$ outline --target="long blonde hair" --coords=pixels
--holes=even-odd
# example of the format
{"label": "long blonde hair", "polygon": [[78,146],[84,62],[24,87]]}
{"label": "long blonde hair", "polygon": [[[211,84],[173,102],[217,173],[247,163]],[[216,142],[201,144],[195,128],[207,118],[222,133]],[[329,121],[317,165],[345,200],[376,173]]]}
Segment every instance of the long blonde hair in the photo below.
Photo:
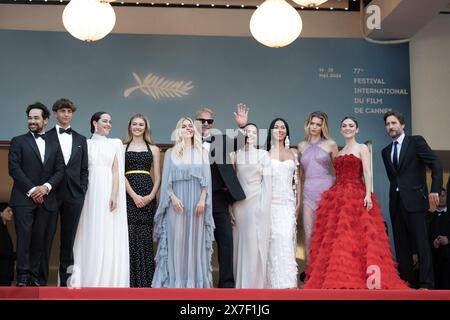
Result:
{"label": "long blonde hair", "polygon": [[182,136],[181,131],[182,124],[185,120],[189,121],[192,125],[194,130],[194,134],[192,140],[192,145],[202,154],[202,142],[201,135],[197,129],[192,119],[188,117],[181,117],[177,123],[176,128],[174,133],[175,135],[175,144],[173,148],[173,152],[178,159],[180,159],[183,157],[185,149],[186,149],[186,145]]}
{"label": "long blonde hair", "polygon": [[145,123],[145,129],[143,137],[144,141],[148,144],[154,145],[153,144],[152,133],[149,120],[145,115],[138,113],[136,114],[135,114],[129,119],[128,126],[125,138],[123,142],[125,144],[129,144],[133,139],[133,135],[131,131],[131,125],[133,120],[137,118],[142,119]]}
{"label": "long blonde hair", "polygon": [[305,134],[304,139],[305,141],[309,141],[311,137],[309,127],[311,122],[314,117],[318,118],[322,120],[321,134],[321,138],[325,139],[326,140],[331,139],[330,131],[329,129],[328,118],[327,114],[321,111],[315,111],[311,113],[310,113],[304,124],[304,128]]}

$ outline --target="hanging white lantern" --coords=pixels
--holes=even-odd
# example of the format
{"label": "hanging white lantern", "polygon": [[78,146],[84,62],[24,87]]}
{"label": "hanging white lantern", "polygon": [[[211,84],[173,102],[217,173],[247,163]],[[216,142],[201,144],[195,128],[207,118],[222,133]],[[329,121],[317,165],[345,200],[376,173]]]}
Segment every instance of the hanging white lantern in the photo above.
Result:
{"label": "hanging white lantern", "polygon": [[62,17],[64,26],[69,33],[76,38],[83,41],[95,41],[101,39],[111,32],[115,24],[116,18],[114,10],[109,3],[101,3],[96,0],[71,0],[64,10]]}
{"label": "hanging white lantern", "polygon": [[269,47],[277,48],[285,46],[291,43],[299,37],[302,29],[302,21],[298,12],[284,0],[266,0],[253,14],[250,21],[250,30],[254,38],[259,42]]}
{"label": "hanging white lantern", "polygon": [[315,7],[319,6],[324,3],[328,1],[326,0],[292,0],[296,3],[302,6],[307,7]]}

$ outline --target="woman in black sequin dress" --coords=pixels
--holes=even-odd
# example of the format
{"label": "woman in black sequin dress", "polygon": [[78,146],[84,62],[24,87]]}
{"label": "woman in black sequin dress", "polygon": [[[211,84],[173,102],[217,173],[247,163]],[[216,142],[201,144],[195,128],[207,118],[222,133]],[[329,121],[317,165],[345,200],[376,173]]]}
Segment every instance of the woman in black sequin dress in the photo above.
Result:
{"label": "woman in black sequin dress", "polygon": [[[160,151],[158,147],[154,145],[151,136],[150,126],[147,117],[141,114],[137,114],[132,116],[129,122],[127,136],[124,142],[126,147],[125,160],[126,190],[127,188],[127,209],[129,233],[130,277],[130,287],[151,287],[154,270],[153,237],[153,220],[156,209],[156,194],[159,188],[161,178],[160,175]],[[149,173],[153,173],[154,181]]]}

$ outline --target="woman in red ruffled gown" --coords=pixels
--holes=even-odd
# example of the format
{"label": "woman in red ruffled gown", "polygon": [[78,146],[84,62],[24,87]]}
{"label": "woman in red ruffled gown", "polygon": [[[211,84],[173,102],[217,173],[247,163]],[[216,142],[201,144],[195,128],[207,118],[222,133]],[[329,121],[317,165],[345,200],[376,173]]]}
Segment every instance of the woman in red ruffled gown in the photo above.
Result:
{"label": "woman in red ruffled gown", "polygon": [[334,160],[336,172],[336,182],[329,190],[323,193],[317,212],[317,218],[312,235],[312,240],[307,269],[307,276],[304,289],[408,289],[407,284],[400,279],[392,255],[380,207],[374,194],[370,192],[371,186],[370,152],[366,145],[357,143],[354,137],[358,131],[358,123],[354,118],[346,117],[341,123],[341,132],[347,143]]}

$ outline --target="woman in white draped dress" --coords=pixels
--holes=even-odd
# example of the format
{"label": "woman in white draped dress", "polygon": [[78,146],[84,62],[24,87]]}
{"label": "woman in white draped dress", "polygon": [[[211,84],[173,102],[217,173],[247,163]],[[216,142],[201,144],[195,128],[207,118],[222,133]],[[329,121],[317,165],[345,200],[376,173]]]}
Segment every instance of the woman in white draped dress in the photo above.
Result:
{"label": "woman in white draped dress", "polygon": [[230,155],[235,166],[238,179],[246,195],[246,199],[235,202],[232,207],[233,233],[233,258],[235,281],[236,288],[268,288],[267,265],[270,231],[270,214],[272,194],[272,181],[270,157],[268,151],[256,148],[258,131],[256,125],[250,123],[245,127],[246,135],[245,147]]}
{"label": "woman in white draped dress", "polygon": [[111,116],[105,112],[96,112],[91,119],[91,126],[92,138],[88,140],[89,178],[88,188],[78,227],[74,245],[74,266],[70,283],[71,287],[129,287],[129,248],[124,170],[124,154],[121,139],[112,139],[106,138],[111,129]]}

